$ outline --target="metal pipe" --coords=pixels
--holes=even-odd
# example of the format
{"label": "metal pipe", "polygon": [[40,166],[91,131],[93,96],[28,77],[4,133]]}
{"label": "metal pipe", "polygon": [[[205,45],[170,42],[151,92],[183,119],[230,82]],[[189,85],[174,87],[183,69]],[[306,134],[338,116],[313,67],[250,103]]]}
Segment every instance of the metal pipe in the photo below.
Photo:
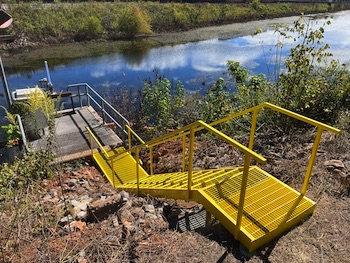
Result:
{"label": "metal pipe", "polygon": [[140,187],[139,183],[140,185],[139,170],[139,148],[137,148],[136,151],[136,168],[137,184],[137,193],[139,196]]}
{"label": "metal pipe", "polygon": [[182,172],[185,172],[186,162],[186,135],[183,135],[182,138]]}
{"label": "metal pipe", "polygon": [[312,151],[308,165],[304,180],[303,185],[301,190],[301,194],[304,195],[306,194],[307,189],[309,182],[312,170],[317,153],[318,146],[319,146],[323,130],[320,126],[319,128],[316,135]]}
{"label": "metal pipe", "polygon": [[190,129],[190,142],[189,151],[188,176],[188,200],[190,200],[192,187],[192,176],[194,153],[194,139],[195,133],[193,125]]}
{"label": "metal pipe", "polygon": [[151,147],[149,148],[150,156],[150,175],[153,175],[153,147]]}
{"label": "metal pipe", "polygon": [[11,106],[13,104],[10,91],[8,85],[7,79],[6,77],[4,68],[1,56],[0,57],[0,61],[2,76],[2,80],[4,88],[6,95],[7,100],[9,105]]}
{"label": "metal pipe", "polygon": [[252,121],[251,125],[250,136],[248,148],[251,150],[253,150],[254,140],[256,127],[257,117],[258,109],[255,109],[253,112]]}
{"label": "metal pipe", "polygon": [[46,72],[48,80],[48,84],[51,84],[52,85],[51,79],[48,66],[48,62],[46,61],[44,61],[45,65]]}
{"label": "metal pipe", "polygon": [[244,204],[246,192],[248,176],[250,164],[250,158],[249,154],[245,154],[245,158],[243,172],[241,185],[240,198],[238,206],[237,220],[236,227],[234,235],[234,237],[237,241],[238,239],[241,225],[242,217],[244,210]]}
{"label": "metal pipe", "polygon": [[20,129],[21,134],[24,147],[25,147],[26,151],[29,151],[29,148],[27,142],[25,133],[22,122],[20,115],[16,115],[17,117],[18,125]]}

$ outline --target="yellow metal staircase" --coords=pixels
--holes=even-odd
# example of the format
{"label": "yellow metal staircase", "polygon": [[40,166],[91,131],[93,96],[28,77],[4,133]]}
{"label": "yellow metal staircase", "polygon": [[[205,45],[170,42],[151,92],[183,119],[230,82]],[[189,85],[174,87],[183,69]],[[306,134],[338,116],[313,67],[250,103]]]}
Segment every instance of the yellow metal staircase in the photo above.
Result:
{"label": "yellow metal staircase", "polygon": [[[210,124],[199,121],[146,143],[139,138],[129,126],[129,149],[119,148],[106,151],[89,129],[91,140],[96,140],[101,151],[93,153],[93,158],[113,186],[137,194],[150,195],[178,199],[194,200],[203,204],[207,211],[220,221],[249,251],[253,251],[265,244],[300,222],[304,218],[312,214],[315,208],[315,203],[305,196],[312,169],[323,130],[339,133],[339,130],[268,103],[264,103],[240,113],[225,118]],[[258,111],[263,108],[269,108],[316,126],[318,130],[301,192],[297,191],[280,181],[257,166],[251,166],[251,158],[263,164],[266,159],[253,151],[254,136]],[[204,129],[241,151],[245,156],[243,165],[238,167],[193,171],[193,162],[195,133]],[[153,147],[177,138],[182,138],[183,153],[182,158],[182,172],[177,172],[153,175]],[[212,127],[218,124],[252,112],[252,124],[248,148]],[[139,151],[143,148],[148,149],[150,157],[150,175],[139,164]],[[140,141],[139,145],[132,147],[131,142],[132,134]]]}

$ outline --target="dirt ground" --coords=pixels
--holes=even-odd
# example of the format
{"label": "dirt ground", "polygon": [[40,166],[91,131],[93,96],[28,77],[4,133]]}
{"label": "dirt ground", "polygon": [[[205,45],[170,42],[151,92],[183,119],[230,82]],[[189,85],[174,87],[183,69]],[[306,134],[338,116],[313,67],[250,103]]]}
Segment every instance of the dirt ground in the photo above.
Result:
{"label": "dirt ground", "polygon": [[[199,204],[177,200],[156,199],[149,196],[143,198],[129,195],[112,188],[111,186],[89,160],[82,160],[57,167],[61,172],[59,177],[41,182],[17,193],[17,197],[1,203],[0,218],[0,262],[195,262],[349,262],[350,218],[349,145],[349,139],[347,135],[336,136],[325,133],[319,150],[307,196],[317,202],[316,210],[313,215],[297,226],[252,254],[247,254],[245,250],[221,224],[214,220],[212,224],[188,231],[177,231],[169,229],[169,217],[156,215],[147,216],[147,207],[151,206],[164,211],[166,206],[179,211],[190,211],[194,214],[203,210]],[[258,151],[269,159],[264,169],[296,189],[300,189],[315,133],[311,132],[289,136],[279,136],[265,135],[257,139],[256,145],[260,145]],[[195,167],[202,168],[237,165],[241,160],[237,152],[217,141],[209,139],[196,143]],[[93,220],[77,216],[75,202],[108,200],[116,197],[128,200],[116,209],[110,209],[103,217]],[[178,169],[178,157],[180,153],[181,143],[177,141],[164,145],[155,152],[156,171],[169,171]]]}

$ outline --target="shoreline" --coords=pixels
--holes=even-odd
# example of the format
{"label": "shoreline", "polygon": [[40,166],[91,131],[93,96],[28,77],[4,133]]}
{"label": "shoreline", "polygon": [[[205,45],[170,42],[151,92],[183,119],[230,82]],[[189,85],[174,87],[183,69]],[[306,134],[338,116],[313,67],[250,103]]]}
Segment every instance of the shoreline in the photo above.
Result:
{"label": "shoreline", "polygon": [[42,68],[42,61],[49,59],[71,60],[84,57],[119,52],[126,49],[131,45],[136,45],[143,49],[148,49],[168,45],[174,45],[208,40],[213,39],[225,39],[253,34],[258,29],[266,30],[271,29],[273,25],[280,24],[290,24],[299,16],[286,17],[245,22],[235,23],[224,25],[199,28],[181,32],[175,32],[154,34],[149,36],[140,36],[133,40],[97,41],[77,42],[48,45],[33,44],[35,45],[16,49],[3,49],[1,55],[7,68],[19,67],[26,68],[35,66],[35,61],[41,61],[38,66]]}

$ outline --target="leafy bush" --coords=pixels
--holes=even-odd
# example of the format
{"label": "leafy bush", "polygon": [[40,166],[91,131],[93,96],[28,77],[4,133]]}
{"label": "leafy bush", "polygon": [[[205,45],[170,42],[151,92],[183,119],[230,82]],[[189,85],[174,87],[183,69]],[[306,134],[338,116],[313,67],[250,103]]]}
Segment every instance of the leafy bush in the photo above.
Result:
{"label": "leafy bush", "polygon": [[127,36],[129,37],[133,37],[137,34],[143,33],[144,34],[148,34],[152,32],[148,17],[147,16],[141,9],[138,5],[133,5],[130,7],[126,7],[121,14],[120,18],[119,19],[119,30]]}
{"label": "leafy bush", "polygon": [[143,123],[147,125],[151,125],[162,131],[168,128],[176,128],[183,123],[181,121],[182,118],[179,116],[180,110],[184,104],[185,90],[181,82],[177,82],[174,88],[175,90],[173,94],[172,93],[173,88],[170,81],[166,78],[156,74],[154,81],[148,79],[144,84],[142,91],[142,104],[141,102],[142,119]]}
{"label": "leafy bush", "polygon": [[5,131],[6,137],[6,146],[10,148],[11,147],[18,144],[20,136],[21,136],[20,129],[17,122],[16,115],[17,114],[13,114],[6,109],[5,107],[1,106],[5,111],[6,115],[6,119],[10,122],[9,123],[8,125],[2,125],[1,128],[2,129]]}
{"label": "leafy bush", "polygon": [[209,123],[222,118],[232,113],[232,94],[225,90],[226,88],[225,83],[223,78],[219,78],[216,82],[216,84],[209,88],[204,98],[205,102],[205,106],[202,115],[203,120],[208,123]]}
{"label": "leafy bush", "polygon": [[[28,38],[35,41],[58,41],[62,39],[81,40],[108,37],[112,38],[125,36],[130,37],[140,33],[163,32],[183,30],[221,23],[240,22],[249,20],[290,15],[297,15],[302,12],[313,13],[329,11],[327,4],[274,3],[262,4],[257,0],[248,5],[242,5],[219,3],[164,3],[144,1],[133,3],[116,1],[112,3],[106,2],[64,3],[57,2],[47,5],[40,1],[27,3],[14,3],[8,6],[8,12],[13,15],[14,20],[12,26],[6,29],[8,33]],[[343,7],[336,5],[334,9]]]}
{"label": "leafy bush", "polygon": [[0,200],[6,196],[11,196],[16,189],[30,185],[34,181],[38,180],[52,177],[54,174],[54,169],[50,164],[53,160],[53,156],[51,151],[42,150],[44,151],[36,151],[38,152],[31,151],[24,154],[22,158],[16,158],[13,164],[4,163],[0,165]]}
{"label": "leafy bush", "polygon": [[103,28],[100,19],[95,16],[91,16],[89,17],[82,22],[84,23],[81,24],[77,33],[77,39],[82,39],[89,40],[94,39],[100,36],[103,32]]}
{"label": "leafy bush", "polygon": [[295,46],[291,48],[289,56],[285,60],[286,71],[282,72],[276,87],[276,96],[274,99],[278,105],[303,114],[316,119],[328,122],[334,122],[334,118],[338,116],[339,111],[347,107],[345,102],[349,100],[350,85],[349,84],[349,73],[345,65],[341,65],[338,60],[328,60],[333,56],[327,50],[331,47],[322,41],[324,32],[324,26],[331,24],[330,19],[322,26],[316,29],[312,27],[311,20],[305,21],[302,15],[299,19],[294,22],[294,26],[276,30],[279,34],[286,38],[292,39],[296,42]]}

